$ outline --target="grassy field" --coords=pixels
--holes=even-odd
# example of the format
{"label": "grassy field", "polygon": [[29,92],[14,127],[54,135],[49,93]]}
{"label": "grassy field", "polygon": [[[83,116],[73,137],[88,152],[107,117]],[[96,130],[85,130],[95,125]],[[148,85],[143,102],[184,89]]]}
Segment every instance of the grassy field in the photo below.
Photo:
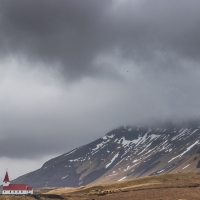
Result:
{"label": "grassy field", "polygon": [[35,190],[35,196],[8,196],[0,195],[0,199],[8,200],[12,199],[17,200],[35,199],[42,200],[54,199],[55,200],[59,199],[72,200],[200,200],[200,174],[188,173],[178,173],[176,174],[168,174],[129,180],[98,185],[91,185],[83,187],[75,188],[43,188]]}

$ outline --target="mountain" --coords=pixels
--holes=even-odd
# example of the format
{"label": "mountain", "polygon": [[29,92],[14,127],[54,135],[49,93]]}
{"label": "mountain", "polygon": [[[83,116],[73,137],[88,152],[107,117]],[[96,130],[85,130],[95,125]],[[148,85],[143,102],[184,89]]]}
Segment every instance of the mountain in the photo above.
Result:
{"label": "mountain", "polygon": [[48,161],[39,169],[24,175],[11,182],[14,183],[26,183],[34,187],[76,187],[93,183],[99,183],[111,181],[118,181],[135,177],[150,176],[166,173],[185,172],[200,172],[200,126],[194,125],[191,127],[184,127],[169,125],[168,126],[160,128],[135,127],[131,126],[126,126],[113,130],[102,137],[95,141],[75,149],[69,152]]}

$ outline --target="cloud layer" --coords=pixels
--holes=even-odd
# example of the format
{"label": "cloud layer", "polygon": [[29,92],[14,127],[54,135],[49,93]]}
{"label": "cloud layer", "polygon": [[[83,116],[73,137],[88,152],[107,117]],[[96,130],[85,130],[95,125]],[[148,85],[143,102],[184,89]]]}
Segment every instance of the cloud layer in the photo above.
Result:
{"label": "cloud layer", "polygon": [[36,159],[42,159],[46,156],[57,155],[64,153],[78,146],[94,140],[112,129],[125,124],[145,125],[155,122],[164,122],[168,120],[176,122],[200,118],[200,97],[199,93],[200,77],[199,59],[200,45],[200,30],[199,26],[200,14],[200,2],[196,0],[179,0],[175,1],[169,0],[103,0],[99,1],[87,0],[83,1],[79,0],[58,1],[50,0],[36,1],[22,0],[18,1],[12,0],[1,0],[0,5],[0,88],[0,143],[1,159],[5,164],[5,159]]}
{"label": "cloud layer", "polygon": [[21,55],[26,57],[34,63],[37,61],[43,62],[46,67],[55,66],[60,66],[67,80],[88,76],[98,75],[104,72],[108,73],[105,69],[110,67],[105,63],[99,65],[95,62],[101,55],[111,55],[117,52],[122,58],[150,68],[172,68],[176,68],[180,61],[185,60],[199,61],[199,46],[200,40],[199,31],[199,11],[200,3],[194,0],[189,2],[185,0],[175,2],[171,0],[162,2],[157,0],[151,1],[143,0],[139,1],[103,0],[99,2],[90,0],[83,1],[64,1],[58,0],[30,1],[22,0],[18,2],[12,1],[1,1],[0,6],[1,15],[0,22],[1,29],[0,34],[1,55],[10,54]]}

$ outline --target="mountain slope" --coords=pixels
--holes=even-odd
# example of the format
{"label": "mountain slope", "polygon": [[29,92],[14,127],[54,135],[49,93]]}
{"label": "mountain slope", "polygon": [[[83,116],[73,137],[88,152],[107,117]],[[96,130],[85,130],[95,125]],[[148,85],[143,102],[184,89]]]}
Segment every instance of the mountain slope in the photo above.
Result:
{"label": "mountain slope", "polygon": [[57,186],[74,187],[91,183],[97,183],[111,181],[118,181],[135,177],[140,177],[149,175],[153,175],[172,172],[187,172],[191,171],[196,172],[200,172],[200,126],[195,126],[188,128],[183,128],[170,126],[166,128],[150,128],[125,126],[127,127],[121,127],[110,132],[103,137],[93,142],[75,149],[67,153],[48,161],[39,169],[33,172],[24,175],[11,182],[16,183],[26,183],[35,187],[53,187]]}

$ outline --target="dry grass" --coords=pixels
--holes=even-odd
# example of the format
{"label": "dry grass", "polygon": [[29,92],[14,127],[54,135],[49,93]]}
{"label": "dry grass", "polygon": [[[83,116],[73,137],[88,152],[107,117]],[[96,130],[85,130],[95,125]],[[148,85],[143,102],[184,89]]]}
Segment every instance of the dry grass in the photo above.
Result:
{"label": "dry grass", "polygon": [[[115,182],[98,185],[91,185],[83,187],[75,188],[41,188],[36,191],[50,196],[38,196],[38,200],[45,200],[54,199],[54,200],[62,198],[66,200],[129,200],[185,200],[200,200],[200,174],[188,173],[178,173],[176,174],[171,174],[161,175],[150,177],[146,177],[142,178],[123,181],[119,182]],[[11,197],[2,195],[0,195],[0,199],[8,200],[12,199],[17,200],[37,199],[32,197],[26,196],[15,196]],[[52,198],[54,194],[59,195],[59,198]]]}
{"label": "dry grass", "polygon": [[89,200],[93,199],[98,200],[112,200],[116,199],[121,200],[131,200],[134,196],[134,200],[142,200],[146,199],[151,200],[159,199],[157,200],[180,199],[187,199],[187,200],[191,199],[195,200],[200,199],[200,175],[192,173],[179,173],[175,174],[169,174],[161,175],[150,177],[146,177],[137,179],[127,180],[119,182],[108,183],[99,185],[91,185],[77,188],[69,189],[62,188],[51,191],[47,193],[58,194],[62,196],[66,199],[73,200]]}
{"label": "dry grass", "polygon": [[34,188],[34,194],[39,194],[46,193],[50,191],[58,189],[57,187],[47,187],[43,188]]}
{"label": "dry grass", "polygon": [[0,195],[0,200],[13,200],[11,199],[18,200],[35,200],[35,198],[33,197],[27,196],[23,196],[19,195],[21,196],[17,195],[19,196],[9,195]]}

